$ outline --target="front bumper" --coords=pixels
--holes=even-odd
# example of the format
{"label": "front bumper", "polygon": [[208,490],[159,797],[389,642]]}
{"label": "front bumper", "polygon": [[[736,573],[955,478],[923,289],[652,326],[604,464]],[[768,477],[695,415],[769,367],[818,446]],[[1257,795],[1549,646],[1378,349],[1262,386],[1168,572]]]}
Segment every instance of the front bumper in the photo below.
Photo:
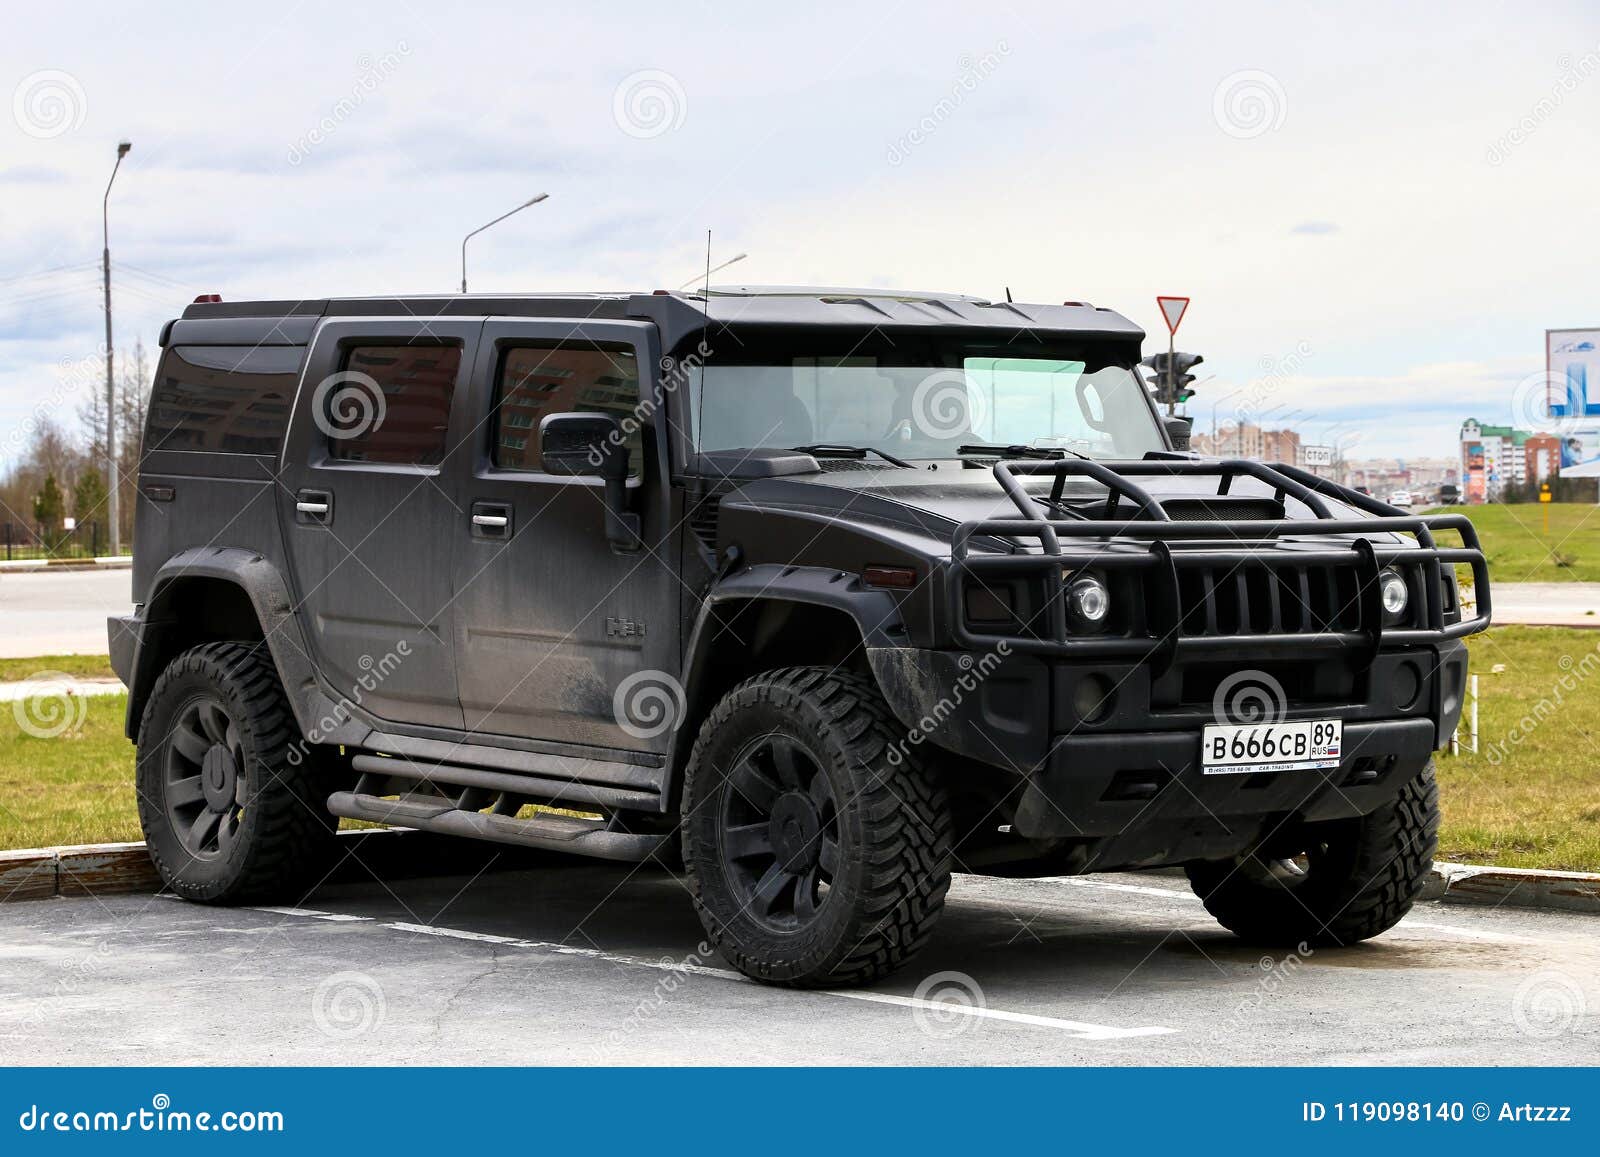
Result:
{"label": "front bumper", "polygon": [[[1434,728],[1428,718],[1349,723],[1344,726],[1344,755],[1339,769],[1261,773],[1253,775],[1203,775],[1198,733],[1156,732],[1065,736],[1055,745],[1045,765],[1026,779],[1013,822],[1015,834],[1029,839],[1132,838],[1131,834],[1161,828],[1173,841],[1204,834],[1220,840],[1240,829],[1250,835],[1266,816],[1315,822],[1368,815],[1390,801],[1426,764],[1434,748]],[[1120,862],[1121,858],[1102,850],[1101,855]]]}
{"label": "front bumper", "polygon": [[[1217,701],[1233,672],[1274,680],[1282,696],[1282,716],[1287,719],[1339,718],[1348,725],[1392,721],[1425,725],[1430,751],[1446,746],[1459,721],[1467,678],[1467,650],[1463,643],[1452,641],[1429,647],[1411,647],[1382,652],[1360,669],[1334,662],[1275,662],[1264,657],[1213,665],[1183,664],[1158,675],[1149,664],[1061,661],[999,651],[982,653],[899,647],[867,649],[870,664],[888,703],[907,731],[909,747],[928,746],[1026,778],[1038,772],[1067,738],[1100,739],[1126,748],[1136,759],[1147,735],[1166,742],[1177,737],[1197,754],[1203,725],[1221,721]],[[1088,684],[1110,693],[1083,693]]]}

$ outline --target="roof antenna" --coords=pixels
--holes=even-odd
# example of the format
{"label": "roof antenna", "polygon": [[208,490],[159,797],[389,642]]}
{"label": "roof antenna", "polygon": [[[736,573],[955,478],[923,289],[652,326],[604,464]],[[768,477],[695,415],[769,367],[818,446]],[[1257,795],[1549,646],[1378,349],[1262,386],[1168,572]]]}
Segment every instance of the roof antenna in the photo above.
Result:
{"label": "roof antenna", "polygon": [[1008,285],[1005,287],[1006,299],[1007,303],[1011,303],[1013,300],[1011,291]]}

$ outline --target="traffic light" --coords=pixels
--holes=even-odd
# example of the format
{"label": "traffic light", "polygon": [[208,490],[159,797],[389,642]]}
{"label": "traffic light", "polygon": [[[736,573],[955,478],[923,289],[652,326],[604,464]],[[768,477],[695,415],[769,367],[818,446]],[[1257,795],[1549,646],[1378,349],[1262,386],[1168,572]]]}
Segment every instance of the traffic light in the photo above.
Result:
{"label": "traffic light", "polygon": [[1144,358],[1141,363],[1155,372],[1152,384],[1157,402],[1169,405],[1186,402],[1195,394],[1192,388],[1196,376],[1190,370],[1204,360],[1202,355],[1177,352],[1170,355],[1164,351]]}

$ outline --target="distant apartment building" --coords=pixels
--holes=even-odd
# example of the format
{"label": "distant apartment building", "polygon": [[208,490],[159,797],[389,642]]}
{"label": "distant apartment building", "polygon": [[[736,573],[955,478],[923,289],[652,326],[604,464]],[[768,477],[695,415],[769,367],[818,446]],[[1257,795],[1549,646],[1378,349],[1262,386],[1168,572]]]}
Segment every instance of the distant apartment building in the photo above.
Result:
{"label": "distant apartment building", "polygon": [[1222,427],[1212,434],[1200,433],[1192,436],[1191,448],[1206,456],[1240,458],[1271,462],[1280,462],[1301,465],[1301,440],[1298,432],[1291,430],[1267,430],[1250,423],[1239,423]]}
{"label": "distant apartment building", "polygon": [[[1560,449],[1555,439],[1546,437],[1535,438],[1530,432],[1506,426],[1486,425],[1469,418],[1460,429],[1460,465],[1463,500],[1469,503],[1496,501],[1508,485],[1522,485],[1530,476],[1530,464],[1534,469],[1533,477],[1547,477],[1559,463],[1559,454],[1551,450],[1551,444]],[[1548,473],[1539,473],[1540,465],[1549,465]],[[1534,452],[1527,451],[1530,441],[1534,442]]]}

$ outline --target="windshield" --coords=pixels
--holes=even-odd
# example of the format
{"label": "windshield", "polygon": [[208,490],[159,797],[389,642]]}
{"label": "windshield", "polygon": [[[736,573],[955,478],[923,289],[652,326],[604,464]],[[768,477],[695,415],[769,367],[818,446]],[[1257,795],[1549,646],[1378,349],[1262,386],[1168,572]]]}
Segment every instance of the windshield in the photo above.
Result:
{"label": "windshield", "polygon": [[876,449],[902,459],[952,458],[962,446],[1022,446],[1061,450],[1099,459],[1135,459],[1165,447],[1140,379],[1128,360],[1135,352],[1049,346],[1032,342],[894,341],[883,335],[872,345],[858,338],[843,342],[839,352],[795,351],[791,340],[782,357],[753,340],[741,344],[735,361],[715,354],[689,376],[690,413],[698,451],[825,445]]}

